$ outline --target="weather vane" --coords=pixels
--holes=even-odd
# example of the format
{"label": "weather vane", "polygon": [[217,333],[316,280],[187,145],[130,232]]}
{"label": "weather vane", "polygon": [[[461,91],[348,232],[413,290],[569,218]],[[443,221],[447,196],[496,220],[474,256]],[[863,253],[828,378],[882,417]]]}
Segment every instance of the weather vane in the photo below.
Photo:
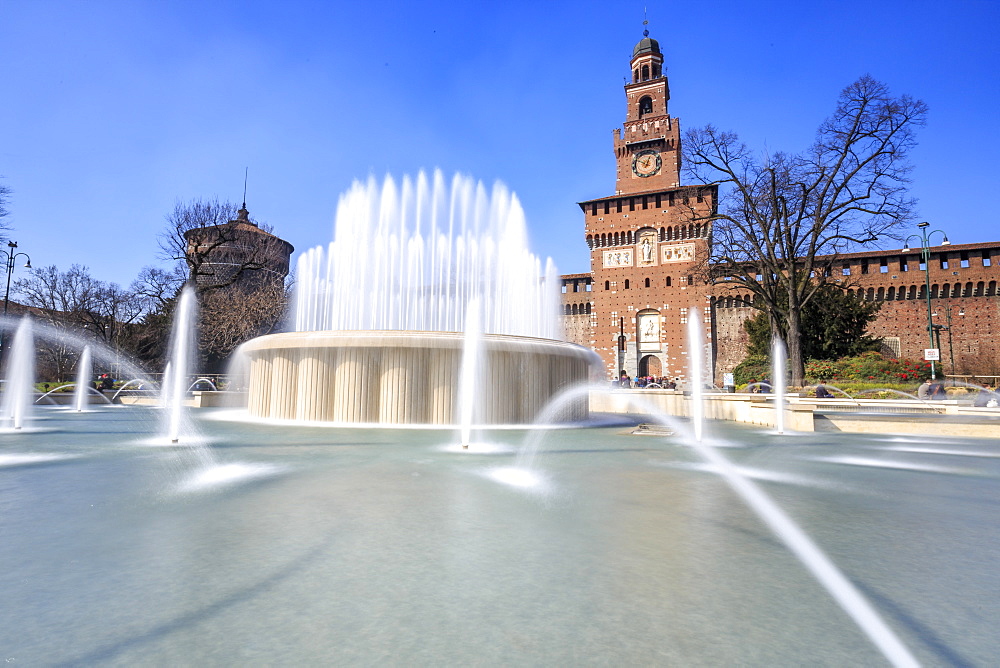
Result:
{"label": "weather vane", "polygon": [[246,210],[246,200],[247,184],[248,170],[248,166],[245,169],[245,175],[244,192],[242,208]]}
{"label": "weather vane", "polygon": [[[648,7],[644,6],[644,17],[643,24],[644,26],[648,26],[647,8]],[[643,32],[644,37],[648,37],[649,33],[648,28],[645,28]]]}

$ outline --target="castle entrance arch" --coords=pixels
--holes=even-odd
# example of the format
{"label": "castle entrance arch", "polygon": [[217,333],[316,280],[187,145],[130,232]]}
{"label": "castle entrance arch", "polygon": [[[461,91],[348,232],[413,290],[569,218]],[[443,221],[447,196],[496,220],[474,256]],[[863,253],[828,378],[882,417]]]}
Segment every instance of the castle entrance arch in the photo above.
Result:
{"label": "castle entrance arch", "polygon": [[647,355],[640,358],[638,374],[640,376],[646,376],[659,377],[663,375],[661,361],[656,355]]}

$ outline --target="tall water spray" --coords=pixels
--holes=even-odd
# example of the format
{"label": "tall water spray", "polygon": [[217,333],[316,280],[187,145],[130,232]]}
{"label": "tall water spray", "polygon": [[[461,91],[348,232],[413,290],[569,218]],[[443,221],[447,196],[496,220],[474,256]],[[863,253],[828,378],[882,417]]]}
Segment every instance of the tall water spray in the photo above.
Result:
{"label": "tall water spray", "polygon": [[775,422],[777,432],[782,435],[785,430],[785,399],[787,391],[786,376],[787,370],[785,345],[780,338],[775,337],[772,343],[772,388],[774,399],[776,421]]}
{"label": "tall water spray", "polygon": [[439,170],[429,178],[421,172],[415,180],[405,177],[399,185],[389,176],[380,186],[373,178],[366,183],[355,182],[338,203],[333,241],[326,248],[318,247],[305,252],[297,262],[296,331],[363,330],[464,331],[468,306],[474,298],[480,299],[482,332],[560,339],[558,319],[558,275],[550,259],[543,262],[528,250],[524,213],[516,196],[498,182],[489,193],[483,184],[457,174],[448,185]]}
{"label": "tall water spray", "polygon": [[30,317],[24,316],[15,334],[8,365],[8,373],[0,407],[0,417],[5,425],[19,431],[29,417],[34,389],[34,338]]}
{"label": "tall water spray", "polygon": [[460,440],[462,447],[467,449],[470,443],[472,426],[475,414],[476,400],[479,394],[476,390],[482,357],[481,351],[482,328],[480,316],[481,306],[479,299],[473,299],[468,308],[459,384],[458,407],[460,430]]}
{"label": "tall water spray", "polygon": [[189,286],[183,290],[176,309],[172,332],[170,361],[165,371],[162,393],[163,404],[166,411],[166,426],[167,436],[172,443],[179,443],[183,411],[183,401],[187,386],[187,380],[191,363],[192,340],[194,332],[196,302],[193,288]]}
{"label": "tall water spray", "polygon": [[77,374],[77,378],[74,396],[74,407],[77,412],[82,412],[86,407],[89,395],[91,374],[91,348],[89,345],[84,347],[79,360]]}
{"label": "tall water spray", "polygon": [[691,386],[689,398],[692,422],[695,440],[701,443],[703,435],[704,415],[704,403],[703,399],[704,387],[703,334],[700,321],[700,311],[696,308],[690,308],[688,318],[688,364]]}

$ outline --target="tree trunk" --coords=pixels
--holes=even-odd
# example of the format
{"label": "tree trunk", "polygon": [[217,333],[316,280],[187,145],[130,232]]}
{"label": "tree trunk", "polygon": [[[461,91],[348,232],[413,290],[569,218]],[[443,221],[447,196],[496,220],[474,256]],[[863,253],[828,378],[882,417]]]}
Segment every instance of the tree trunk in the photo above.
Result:
{"label": "tree trunk", "polygon": [[794,290],[790,290],[786,339],[787,357],[790,375],[790,385],[801,387],[804,383],[804,361],[802,357],[802,340],[800,316],[800,308],[797,295]]}

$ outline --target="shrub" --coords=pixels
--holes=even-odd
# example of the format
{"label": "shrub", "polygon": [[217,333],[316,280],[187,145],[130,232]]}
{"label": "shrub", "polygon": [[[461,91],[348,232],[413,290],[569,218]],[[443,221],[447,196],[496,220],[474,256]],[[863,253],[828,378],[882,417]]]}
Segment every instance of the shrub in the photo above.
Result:
{"label": "shrub", "polygon": [[736,385],[741,386],[753,381],[761,381],[770,378],[771,374],[771,365],[768,357],[761,355],[751,355],[736,366],[733,372]]}

